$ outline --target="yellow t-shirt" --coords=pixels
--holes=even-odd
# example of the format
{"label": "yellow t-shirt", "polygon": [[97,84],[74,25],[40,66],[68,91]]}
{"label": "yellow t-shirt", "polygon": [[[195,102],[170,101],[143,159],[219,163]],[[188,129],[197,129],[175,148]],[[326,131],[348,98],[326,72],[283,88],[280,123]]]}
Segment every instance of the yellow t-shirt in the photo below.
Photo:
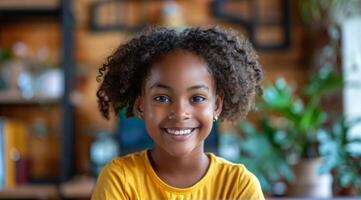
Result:
{"label": "yellow t-shirt", "polygon": [[113,159],[102,171],[98,178],[97,184],[92,196],[92,200],[120,200],[124,199],[139,200],[161,200],[165,199],[178,200],[186,200],[190,199],[201,200],[231,199],[244,200],[264,200],[264,199],[258,179],[241,164],[235,164],[218,157],[211,153],[206,153],[210,158],[210,165],[205,175],[195,184],[187,188],[176,188],[169,185],[160,179],[152,168],[148,157],[147,150],[135,153],[119,158]]}

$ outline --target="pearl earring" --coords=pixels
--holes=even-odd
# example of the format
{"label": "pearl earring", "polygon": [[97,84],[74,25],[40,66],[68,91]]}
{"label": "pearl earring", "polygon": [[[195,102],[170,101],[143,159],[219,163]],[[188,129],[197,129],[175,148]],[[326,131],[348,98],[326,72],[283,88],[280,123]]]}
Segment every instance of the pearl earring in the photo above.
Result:
{"label": "pearl earring", "polygon": [[139,117],[137,118],[143,119],[142,110],[137,110],[136,115]]}
{"label": "pearl earring", "polygon": [[215,123],[218,119],[218,116],[214,116],[213,120]]}

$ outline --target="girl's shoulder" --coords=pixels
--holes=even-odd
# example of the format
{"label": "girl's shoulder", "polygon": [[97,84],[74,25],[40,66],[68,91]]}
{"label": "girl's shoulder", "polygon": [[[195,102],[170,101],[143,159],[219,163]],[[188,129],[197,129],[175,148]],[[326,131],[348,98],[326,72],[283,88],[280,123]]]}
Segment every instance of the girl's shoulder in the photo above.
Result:
{"label": "girl's shoulder", "polygon": [[211,158],[211,160],[213,160],[215,165],[219,167],[225,168],[238,169],[246,169],[246,167],[241,163],[236,163],[228,160],[222,157],[216,155],[212,153],[207,153]]}
{"label": "girl's shoulder", "polygon": [[92,199],[135,199],[133,198],[129,198],[129,185],[135,185],[137,176],[142,172],[142,156],[143,158],[142,152],[135,152],[137,153],[132,153],[125,156],[115,158],[110,161],[102,170],[98,177],[96,187],[92,196]]}

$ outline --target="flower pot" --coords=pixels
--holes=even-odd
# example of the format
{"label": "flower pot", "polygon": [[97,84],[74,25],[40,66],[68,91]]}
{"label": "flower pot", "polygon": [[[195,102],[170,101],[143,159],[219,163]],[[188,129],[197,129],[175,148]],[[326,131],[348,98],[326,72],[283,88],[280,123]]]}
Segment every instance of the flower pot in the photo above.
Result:
{"label": "flower pot", "polygon": [[322,158],[314,158],[312,159],[302,159],[299,163],[294,166],[295,177],[295,181],[291,184],[287,192],[287,196],[302,197],[324,198],[328,198],[332,196],[332,178],[331,174],[327,174],[319,175],[318,169],[322,163]]}

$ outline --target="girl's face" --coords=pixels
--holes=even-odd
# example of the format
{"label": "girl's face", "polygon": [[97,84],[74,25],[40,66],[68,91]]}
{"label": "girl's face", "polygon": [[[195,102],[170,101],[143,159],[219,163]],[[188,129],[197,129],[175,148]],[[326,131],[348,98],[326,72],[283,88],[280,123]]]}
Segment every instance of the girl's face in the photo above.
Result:
{"label": "girl's face", "polygon": [[208,71],[206,64],[202,58],[188,51],[182,50],[174,50],[161,58],[158,62],[154,63],[151,68],[150,73],[143,86],[142,95],[137,99],[136,106],[145,122],[147,130],[155,145],[154,148],[173,156],[183,156],[195,150],[201,150],[203,153],[203,142],[209,134],[211,130],[214,116],[219,116],[222,108],[223,98],[216,94],[215,83],[212,76]]}

